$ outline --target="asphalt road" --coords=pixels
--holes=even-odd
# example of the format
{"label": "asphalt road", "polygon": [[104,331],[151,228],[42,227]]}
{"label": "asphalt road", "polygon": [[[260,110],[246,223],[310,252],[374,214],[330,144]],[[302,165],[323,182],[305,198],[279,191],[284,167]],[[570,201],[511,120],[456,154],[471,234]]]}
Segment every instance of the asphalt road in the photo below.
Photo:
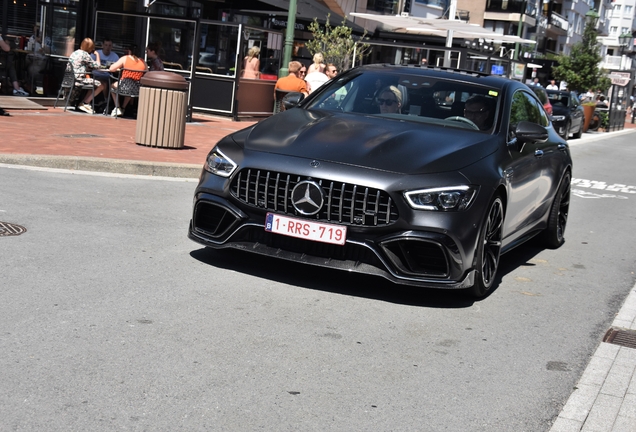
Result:
{"label": "asphalt road", "polygon": [[475,303],[456,293],[398,287],[381,279],[318,269],[244,254],[207,251],[186,238],[195,183],[0,167],[0,221],[25,226],[26,234],[0,238],[0,431],[220,430],[333,431],[547,431],[554,420],[634,282],[636,197],[636,174],[629,161],[636,159],[632,134],[572,145],[575,163],[571,215],[563,248],[545,251],[531,244],[503,256],[498,289],[486,299]]}

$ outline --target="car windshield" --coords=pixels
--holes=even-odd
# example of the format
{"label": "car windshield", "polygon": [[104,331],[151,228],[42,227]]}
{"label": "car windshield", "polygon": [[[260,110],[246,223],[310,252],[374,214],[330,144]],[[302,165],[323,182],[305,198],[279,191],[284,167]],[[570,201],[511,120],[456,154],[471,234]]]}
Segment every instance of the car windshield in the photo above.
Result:
{"label": "car windshield", "polygon": [[319,93],[305,108],[310,109],[318,109],[378,116],[406,121],[435,124],[447,127],[453,127],[492,132],[495,126],[494,121],[499,103],[499,90],[455,79],[448,79],[406,73],[391,73],[372,71],[353,71],[336,79]]}
{"label": "car windshield", "polygon": [[570,102],[570,96],[567,94],[553,93],[548,94],[551,104],[554,106],[568,107]]}

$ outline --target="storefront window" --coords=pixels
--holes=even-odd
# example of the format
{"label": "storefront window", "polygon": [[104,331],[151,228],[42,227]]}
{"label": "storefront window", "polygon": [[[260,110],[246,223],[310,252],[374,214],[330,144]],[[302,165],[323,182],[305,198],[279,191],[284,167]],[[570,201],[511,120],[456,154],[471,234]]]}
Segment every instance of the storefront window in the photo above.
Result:
{"label": "storefront window", "polygon": [[136,46],[136,55],[140,56],[144,53],[146,34],[147,18],[132,15],[128,15],[100,12],[97,16],[97,22],[95,34],[95,44],[100,47],[104,39],[109,37],[113,42],[113,51],[119,55],[123,55],[126,48],[132,45]]}
{"label": "storefront window", "polygon": [[198,72],[208,73],[231,76],[235,76],[236,70],[236,51],[238,43],[239,33],[238,35],[239,27],[235,26],[212,24],[201,24],[201,35],[199,47]]}
{"label": "storefront window", "polygon": [[243,27],[243,37],[245,41],[242,51],[241,59],[245,58],[251,48],[257,46],[260,50],[260,77],[263,79],[269,79],[276,80],[280,66],[281,51],[283,40],[283,35],[277,32],[265,31],[258,29],[247,27]]}
{"label": "storefront window", "polygon": [[52,13],[52,20],[50,28],[51,32],[51,53],[57,55],[69,57],[79,43],[76,39],[76,31],[77,13],[75,8],[70,6],[54,5]]}
{"label": "storefront window", "polygon": [[113,50],[121,55],[126,47],[132,45],[136,46],[136,55],[144,56],[144,47],[151,42],[159,44],[159,56],[163,60],[165,69],[180,71],[191,71],[192,65],[193,42],[196,29],[195,22],[187,20],[160,18],[151,18],[138,15],[106,12],[98,12],[95,36],[98,47],[105,38],[111,38],[114,46]]}
{"label": "storefront window", "polygon": [[193,44],[196,26],[194,22],[186,21],[151,18],[149,29],[149,38],[148,42],[154,42],[159,44],[160,48],[159,56],[163,59],[165,69],[184,70],[192,70],[192,62]]}

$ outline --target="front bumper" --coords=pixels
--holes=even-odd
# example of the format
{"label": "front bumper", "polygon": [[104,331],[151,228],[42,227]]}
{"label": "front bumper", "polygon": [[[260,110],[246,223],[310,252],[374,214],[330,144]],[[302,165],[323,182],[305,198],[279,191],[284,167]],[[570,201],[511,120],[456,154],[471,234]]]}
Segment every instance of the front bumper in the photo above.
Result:
{"label": "front bumper", "polygon": [[193,215],[189,229],[189,238],[205,246],[217,249],[230,248],[317,266],[377,275],[399,284],[434,288],[463,289],[473,285],[476,272],[471,267],[472,261],[467,263],[462,247],[448,235],[442,232],[384,227],[378,229],[366,227],[349,227],[346,243],[342,246],[328,244],[290,237],[265,231],[265,212],[246,207],[219,196],[199,191],[195,197]]}

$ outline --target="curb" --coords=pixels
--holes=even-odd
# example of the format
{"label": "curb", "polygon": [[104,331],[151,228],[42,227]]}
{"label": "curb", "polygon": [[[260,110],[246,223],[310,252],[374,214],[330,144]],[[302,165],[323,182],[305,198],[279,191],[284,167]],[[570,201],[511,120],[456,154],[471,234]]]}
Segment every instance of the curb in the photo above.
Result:
{"label": "curb", "polygon": [[202,170],[202,165],[196,164],[188,164],[153,162],[113,159],[89,157],[65,156],[29,155],[0,154],[0,163],[7,164],[81,171],[94,171],[121,174],[184,178],[199,178]]}

